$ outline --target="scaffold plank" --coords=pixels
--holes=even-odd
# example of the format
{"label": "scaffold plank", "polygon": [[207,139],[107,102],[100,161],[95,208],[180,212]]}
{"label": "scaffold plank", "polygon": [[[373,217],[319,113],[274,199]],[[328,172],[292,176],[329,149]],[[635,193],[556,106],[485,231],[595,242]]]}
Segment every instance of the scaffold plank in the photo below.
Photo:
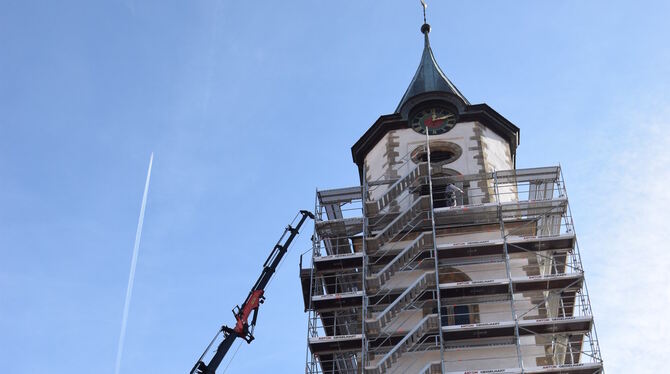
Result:
{"label": "scaffold plank", "polygon": [[577,273],[566,273],[516,277],[512,279],[514,292],[536,291],[568,288],[573,289],[581,289],[584,277],[583,273],[579,272]]}
{"label": "scaffold plank", "polygon": [[[512,278],[512,284],[515,292],[538,291],[557,289],[562,289],[568,287],[575,289],[581,288],[583,278],[583,274],[579,273],[564,273],[562,274],[556,274],[516,277]],[[452,298],[453,297],[461,297],[505,294],[509,292],[508,286],[509,284],[509,279],[489,279],[485,280],[464,281],[440,284],[440,289],[443,290],[442,297]]]}
{"label": "scaffold plank", "polygon": [[[575,235],[571,233],[565,234],[542,236],[509,237],[507,241],[509,253],[536,252],[550,250],[573,250],[575,242]],[[463,242],[447,243],[442,243],[437,245],[439,259],[480,256],[503,255],[505,241],[502,239],[493,239],[491,240],[483,240]]]}
{"label": "scaffold plank", "polygon": [[317,271],[333,271],[357,268],[362,266],[364,255],[363,253],[349,253],[347,254],[341,254],[322,256],[314,257],[314,266]]}
{"label": "scaffold plank", "polygon": [[560,166],[552,166],[550,167],[542,167],[519,169],[496,171],[496,177],[499,184],[515,184],[527,182],[536,182],[545,181],[554,182],[560,179]]}
{"label": "scaffold plank", "polygon": [[309,338],[310,351],[314,354],[330,353],[335,352],[342,352],[356,350],[360,350],[362,347],[362,334],[352,334],[350,335],[322,336],[320,337]]}
{"label": "scaffold plank", "polygon": [[360,200],[362,197],[362,186],[351,186],[353,187],[338,188],[334,189],[322,190],[317,191],[317,195],[321,204],[332,204],[347,203],[356,200]]}
{"label": "scaffold plank", "polygon": [[[523,373],[534,374],[548,373],[561,374],[593,374],[598,373],[602,370],[603,366],[601,363],[574,363],[576,364],[553,365],[549,365],[538,367],[525,367]],[[468,370],[464,371],[450,371],[445,374],[517,374],[523,372],[520,368],[499,368],[495,369]]]}
{"label": "scaffold plank", "polygon": [[603,368],[602,363],[573,363],[575,364],[553,365],[549,365],[538,367],[531,367],[525,368],[524,372],[530,374],[548,373],[561,374],[592,374],[601,373]]}
{"label": "scaffold plank", "polygon": [[312,296],[312,307],[318,310],[323,310],[354,307],[362,305],[362,298],[364,293],[361,291],[356,291],[352,292],[329,294]]}
{"label": "scaffold plank", "polygon": [[[519,331],[520,335],[563,333],[584,333],[591,330],[592,316],[574,316],[572,317],[563,317],[523,320],[519,321]],[[458,340],[509,336],[514,335],[515,325],[515,321],[502,321],[498,322],[493,322],[459,325],[443,326],[442,329],[445,339],[452,340]]]}
{"label": "scaffold plank", "polygon": [[351,237],[361,233],[363,229],[363,217],[354,217],[352,218],[345,218],[322,221],[317,221],[315,225],[315,229],[319,236],[326,238]]}
{"label": "scaffold plank", "polygon": [[498,220],[498,208],[500,207],[504,219],[510,219],[541,215],[549,213],[559,215],[563,215],[567,206],[567,199],[563,197],[541,200],[531,200],[511,201],[499,203],[493,202],[445,207],[434,208],[436,222],[441,225],[460,223],[479,223],[494,222]]}

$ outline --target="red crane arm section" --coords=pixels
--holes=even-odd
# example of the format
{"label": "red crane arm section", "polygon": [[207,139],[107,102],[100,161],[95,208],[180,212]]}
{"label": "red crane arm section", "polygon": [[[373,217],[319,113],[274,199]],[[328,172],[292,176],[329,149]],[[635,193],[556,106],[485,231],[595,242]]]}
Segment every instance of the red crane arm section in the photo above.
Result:
{"label": "red crane arm section", "polygon": [[248,326],[248,320],[249,316],[253,310],[258,308],[260,304],[260,300],[264,293],[264,290],[256,290],[251,292],[248,302],[244,305],[243,309],[236,316],[236,323],[234,331],[242,336],[246,334],[245,326]]}

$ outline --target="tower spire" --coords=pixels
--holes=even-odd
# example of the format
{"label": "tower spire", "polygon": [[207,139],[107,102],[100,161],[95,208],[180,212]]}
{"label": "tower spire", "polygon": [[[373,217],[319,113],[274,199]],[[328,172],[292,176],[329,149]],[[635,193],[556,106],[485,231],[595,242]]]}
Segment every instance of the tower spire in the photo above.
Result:
{"label": "tower spire", "polygon": [[404,104],[411,98],[420,94],[433,91],[450,93],[461,99],[465,104],[469,104],[468,100],[464,97],[456,87],[447,77],[438,65],[431,49],[428,35],[431,30],[431,26],[426,21],[426,5],[425,0],[421,0],[423,10],[424,22],[421,27],[421,31],[424,35],[424,49],[419,66],[409,86],[397,107],[395,112],[399,113]]}

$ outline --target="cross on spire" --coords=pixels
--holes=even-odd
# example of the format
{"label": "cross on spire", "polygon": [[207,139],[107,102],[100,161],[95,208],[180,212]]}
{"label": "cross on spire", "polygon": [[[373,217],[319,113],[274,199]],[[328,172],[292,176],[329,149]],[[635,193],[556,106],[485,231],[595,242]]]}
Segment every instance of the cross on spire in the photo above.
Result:
{"label": "cross on spire", "polygon": [[425,25],[427,23],[426,18],[426,11],[427,5],[425,1],[426,0],[420,0],[423,10],[423,20]]}

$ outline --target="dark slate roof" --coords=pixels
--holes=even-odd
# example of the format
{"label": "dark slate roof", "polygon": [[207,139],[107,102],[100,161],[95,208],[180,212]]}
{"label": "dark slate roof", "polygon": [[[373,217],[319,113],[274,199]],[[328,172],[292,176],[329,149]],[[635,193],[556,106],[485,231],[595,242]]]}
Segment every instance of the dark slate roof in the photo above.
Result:
{"label": "dark slate roof", "polygon": [[438,65],[433,54],[429,41],[428,34],[430,30],[430,25],[424,24],[421,29],[424,34],[425,42],[420,64],[409,86],[395,111],[398,114],[402,107],[410,98],[423,93],[435,91],[450,93],[455,95],[464,101],[465,104],[470,105],[468,101],[455,86],[445,75]]}

